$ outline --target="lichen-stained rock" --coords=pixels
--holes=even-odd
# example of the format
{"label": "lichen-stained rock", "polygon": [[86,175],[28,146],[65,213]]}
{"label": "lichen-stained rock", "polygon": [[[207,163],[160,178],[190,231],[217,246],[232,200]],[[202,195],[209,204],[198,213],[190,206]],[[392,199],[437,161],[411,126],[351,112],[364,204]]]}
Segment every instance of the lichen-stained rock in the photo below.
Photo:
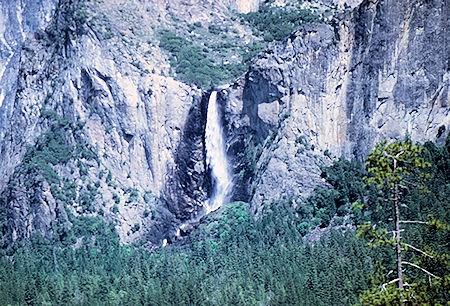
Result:
{"label": "lichen-stained rock", "polygon": [[[449,75],[446,67],[448,59],[448,36],[445,29],[449,26],[448,13],[444,1],[364,1],[353,10],[343,15],[340,21],[332,25],[315,25],[303,26],[281,44],[258,56],[253,62],[247,74],[220,93],[225,104],[229,153],[233,160],[235,174],[240,183],[236,187],[234,199],[252,201],[254,210],[258,211],[265,202],[284,197],[296,200],[308,195],[315,186],[324,184],[320,176],[320,166],[329,164],[331,157],[364,158],[376,142],[385,139],[401,139],[407,134],[415,141],[435,140],[441,143],[447,133],[438,133],[439,129],[448,131],[450,122],[449,107]],[[253,177],[245,176],[250,164],[242,162],[243,158],[253,161]],[[267,106],[276,104],[280,106],[268,116]],[[249,145],[262,150],[256,154],[246,149]],[[273,120],[272,116],[278,116],[278,121]]]}

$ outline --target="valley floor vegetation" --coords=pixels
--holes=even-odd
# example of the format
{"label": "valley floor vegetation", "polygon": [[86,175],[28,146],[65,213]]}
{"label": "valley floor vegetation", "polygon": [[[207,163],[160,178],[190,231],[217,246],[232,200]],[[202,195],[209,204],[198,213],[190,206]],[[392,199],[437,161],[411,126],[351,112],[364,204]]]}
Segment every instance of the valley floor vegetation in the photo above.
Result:
{"label": "valley floor vegetation", "polygon": [[[83,305],[187,305],[353,305],[360,302],[380,305],[402,303],[444,305],[449,299],[449,281],[448,250],[449,232],[432,227],[410,227],[402,236],[432,254],[428,261],[419,253],[404,254],[404,260],[419,265],[443,281],[438,284],[415,267],[405,267],[406,283],[415,290],[415,295],[407,294],[412,291],[405,284],[404,294],[390,299],[384,292],[395,295],[398,291],[390,285],[382,285],[396,269],[395,248],[388,244],[384,247],[371,248],[365,245],[372,240],[358,238],[356,227],[364,230],[364,224],[371,223],[392,231],[392,211],[382,206],[390,196],[385,191],[365,182],[373,173],[367,171],[363,164],[341,158],[331,166],[323,168],[323,176],[334,189],[318,189],[301,204],[293,205],[293,198],[266,204],[263,213],[257,218],[248,212],[247,204],[242,202],[232,203],[212,214],[189,236],[180,242],[150,253],[141,245],[121,245],[113,224],[108,224],[98,217],[78,217],[68,232],[56,233],[51,241],[36,235],[29,242],[17,243],[1,250],[0,263],[0,305],[40,304]],[[429,214],[438,217],[444,224],[449,222],[450,177],[449,172],[450,141],[448,137],[445,146],[439,147],[427,142],[419,152],[427,166],[423,184],[429,192],[424,193],[417,188],[404,189],[401,195],[402,213],[405,220],[429,220]],[[414,171],[407,175],[408,180],[419,180]],[[78,242],[75,246],[68,237],[75,237]],[[7,217],[3,213],[1,222]]]}

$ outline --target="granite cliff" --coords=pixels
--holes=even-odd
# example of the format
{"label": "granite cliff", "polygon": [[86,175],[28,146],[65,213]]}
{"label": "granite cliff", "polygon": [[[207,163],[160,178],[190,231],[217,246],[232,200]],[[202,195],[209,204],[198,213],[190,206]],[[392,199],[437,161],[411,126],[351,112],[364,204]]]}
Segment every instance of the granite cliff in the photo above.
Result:
{"label": "granite cliff", "polygon": [[290,198],[299,203],[318,185],[323,185],[320,175],[320,167],[341,156],[363,159],[376,143],[384,139],[402,139],[407,134],[415,141],[422,142],[432,140],[443,145],[450,123],[449,108],[448,35],[449,18],[447,1],[363,1],[357,8],[341,15],[338,23],[305,26],[293,33],[281,44],[257,57],[246,74],[221,92],[229,138],[229,151],[234,160],[236,177],[239,181],[234,199],[250,201],[256,211],[266,202],[281,198]]}
{"label": "granite cliff", "polygon": [[[0,180],[4,242],[29,238],[35,230],[50,238],[69,226],[77,216],[98,216],[114,223],[123,244],[145,239],[151,247],[160,245],[163,239],[174,235],[178,226],[200,211],[211,190],[211,181],[205,161],[204,134],[209,89],[182,82],[171,69],[170,56],[159,47],[158,27],[205,26],[226,24],[233,28],[240,40],[249,42],[255,39],[248,27],[237,22],[233,14],[257,10],[262,1],[43,1],[1,2],[0,35]],[[449,127],[448,16],[446,1],[381,1],[351,1],[351,8],[341,9],[325,23],[301,26],[281,43],[273,44],[252,61],[247,72],[230,84],[220,87],[219,100],[235,179],[233,199],[250,202],[255,213],[261,210],[265,202],[284,197],[293,199],[298,205],[316,186],[325,184],[320,177],[320,167],[343,155],[349,158],[363,158],[380,139],[402,138],[407,132],[415,141],[431,140],[442,143]],[[281,7],[288,1],[276,1]]]}

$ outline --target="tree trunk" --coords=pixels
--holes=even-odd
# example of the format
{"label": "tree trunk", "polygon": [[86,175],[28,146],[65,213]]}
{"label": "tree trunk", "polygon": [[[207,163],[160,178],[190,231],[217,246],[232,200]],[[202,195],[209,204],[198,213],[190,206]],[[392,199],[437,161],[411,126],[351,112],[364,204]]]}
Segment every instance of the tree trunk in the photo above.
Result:
{"label": "tree trunk", "polygon": [[[398,288],[402,289],[403,288],[402,265],[402,253],[400,241],[401,240],[400,233],[401,233],[400,228],[400,224],[399,199],[399,195],[398,184],[396,181],[394,184],[394,201],[395,223],[395,234],[396,244],[395,242],[396,248],[397,264],[398,284]],[[394,172],[396,168],[396,161],[394,158]]]}

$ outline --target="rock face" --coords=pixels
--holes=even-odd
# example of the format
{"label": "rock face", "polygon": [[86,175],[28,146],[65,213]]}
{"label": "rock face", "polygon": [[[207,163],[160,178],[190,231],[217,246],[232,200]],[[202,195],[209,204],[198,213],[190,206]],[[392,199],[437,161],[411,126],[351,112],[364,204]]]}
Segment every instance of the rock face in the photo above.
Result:
{"label": "rock face", "polygon": [[[233,157],[236,174],[240,182],[235,193],[235,200],[251,201],[255,210],[259,210],[264,202],[283,197],[297,199],[307,195],[316,186],[322,184],[320,177],[320,166],[328,163],[331,157],[364,158],[375,143],[383,139],[400,139],[407,134],[415,141],[435,140],[439,143],[444,140],[446,133],[438,133],[439,129],[448,131],[450,120],[448,105],[449,101],[448,44],[449,38],[445,30],[449,25],[448,11],[443,1],[364,1],[361,5],[346,15],[334,27],[327,25],[304,26],[279,45],[260,55],[253,63],[246,75],[221,93],[227,119],[229,154]],[[241,153],[249,145],[261,151]],[[251,171],[253,175],[246,175],[245,171]],[[243,162],[243,157],[251,161]],[[249,170],[248,163],[253,163]]]}
{"label": "rock face", "polygon": [[[153,246],[160,245],[165,238],[175,235],[176,229],[197,214],[211,190],[211,180],[205,163],[204,134],[208,93],[172,78],[167,55],[160,50],[157,32],[158,26],[176,26],[180,19],[190,25],[198,21],[205,27],[223,17],[231,22],[231,9],[243,12],[256,10],[261,1],[211,1],[192,0],[106,1],[40,1],[1,2],[0,12],[0,216],[6,216],[6,223],[0,223],[3,240],[11,241],[29,238],[36,230],[48,238],[58,235],[73,224],[77,216],[99,216],[114,223],[123,244],[145,239]],[[230,85],[219,90],[218,97],[227,136],[227,149],[235,176],[233,200],[250,201],[255,212],[259,212],[265,202],[280,198],[291,199],[297,204],[317,186],[326,186],[320,176],[320,167],[341,155],[362,159],[380,139],[402,138],[406,132],[416,141],[430,139],[442,142],[449,128],[448,39],[445,30],[450,26],[444,1],[351,1],[352,10],[329,24],[304,25],[283,42],[260,54],[252,63],[247,73]]]}
{"label": "rock face", "polygon": [[[202,186],[201,179],[205,178],[202,133],[205,117],[200,113],[202,93],[199,89],[184,84],[168,76],[169,66],[159,48],[150,45],[136,46],[148,38],[131,34],[135,45],[116,35],[108,38],[103,30],[110,24],[92,21],[104,12],[113,9],[114,2],[104,1],[103,6],[93,8],[81,2],[59,5],[45,32],[35,25],[34,35],[29,38],[22,49],[18,47],[16,57],[21,59],[15,72],[17,91],[11,94],[15,99],[4,100],[1,110],[4,117],[8,114],[8,122],[2,121],[1,132],[4,137],[0,144],[0,188],[9,214],[7,231],[12,240],[26,238],[36,229],[48,237],[53,236],[52,223],[56,218],[69,223],[66,210],[75,215],[101,215],[108,220],[114,221],[122,242],[130,242],[147,235],[153,244],[158,244],[176,225],[178,217],[186,219],[186,204],[199,206],[206,195],[207,190],[180,193],[180,189],[172,190],[167,186],[173,186],[173,177],[185,177],[181,184],[195,186],[191,179]],[[65,207],[68,181],[73,183],[74,199]],[[59,149],[63,150],[72,158],[50,158]],[[194,168],[200,177],[190,178],[190,158],[196,163]],[[38,160],[49,161],[53,170],[42,167]],[[92,152],[92,157],[73,153],[78,150]],[[62,127],[65,133],[54,136],[51,131]],[[45,169],[49,170],[55,179],[51,182]],[[142,32],[151,31],[151,23]],[[122,27],[130,26],[123,22]],[[197,138],[191,139],[193,133]]]}
{"label": "rock face", "polygon": [[51,20],[58,1],[54,0],[44,0],[40,1],[3,1],[0,5],[0,143],[2,142],[6,129],[9,128],[11,115],[13,111],[12,103],[15,96],[18,71],[22,46],[25,40],[38,30],[43,29],[48,25]]}
{"label": "rock face", "polygon": [[260,1],[183,1],[82,1],[40,1],[1,2],[0,8],[0,200],[6,223],[0,225],[4,240],[28,239],[35,230],[48,238],[56,234],[55,225],[70,227],[74,217],[86,215],[99,216],[114,223],[123,243],[145,238],[155,246],[175,233],[179,225],[200,211],[211,187],[210,179],[205,164],[204,133],[208,95],[196,87],[174,80],[166,54],[159,49],[158,30],[165,28],[173,30],[199,21],[206,29],[212,23],[231,19],[231,10],[246,12],[257,9]]}
{"label": "rock face", "polygon": [[236,0],[236,5],[235,3],[236,8],[239,13],[248,13],[253,11],[257,11],[260,3],[263,2],[260,0]]}
{"label": "rock face", "polygon": [[168,171],[167,181],[164,198],[171,203],[169,209],[179,220],[186,221],[192,218],[202,210],[203,204],[207,199],[208,193],[211,189],[211,179],[207,172],[204,134],[206,123],[206,116],[209,94],[204,95],[200,103],[193,105],[188,115],[188,119],[184,126],[183,136],[180,144],[177,150],[175,161],[176,167]]}

